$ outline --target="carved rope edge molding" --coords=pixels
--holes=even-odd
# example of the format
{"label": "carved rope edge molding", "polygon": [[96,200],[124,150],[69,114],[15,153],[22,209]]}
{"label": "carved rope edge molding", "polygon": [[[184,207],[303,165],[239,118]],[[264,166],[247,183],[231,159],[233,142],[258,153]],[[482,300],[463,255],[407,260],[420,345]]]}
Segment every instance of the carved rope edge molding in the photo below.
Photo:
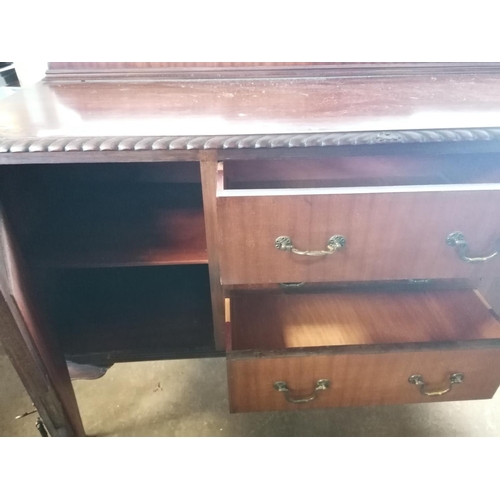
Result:
{"label": "carved rope edge molding", "polygon": [[500,128],[488,128],[486,129],[459,129],[403,131],[352,132],[285,134],[281,135],[260,135],[160,137],[108,137],[32,138],[0,139],[0,153],[55,152],[125,151],[185,150],[283,148],[381,144],[388,143],[420,143],[500,140]]}

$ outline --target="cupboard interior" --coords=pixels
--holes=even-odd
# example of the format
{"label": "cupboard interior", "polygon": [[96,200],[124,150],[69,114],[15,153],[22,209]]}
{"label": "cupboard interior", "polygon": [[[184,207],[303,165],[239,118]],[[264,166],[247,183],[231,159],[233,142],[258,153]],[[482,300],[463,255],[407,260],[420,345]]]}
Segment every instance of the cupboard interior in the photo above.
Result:
{"label": "cupboard interior", "polygon": [[37,165],[3,168],[0,172],[0,199],[7,218],[12,220],[15,240],[25,262],[31,285],[39,299],[38,306],[44,317],[44,327],[56,336],[67,358],[86,363],[101,363],[204,355],[215,351],[199,163],[150,163],[145,164],[67,165]]}
{"label": "cupboard interior", "polygon": [[202,265],[185,266],[164,266],[76,269],[56,269],[45,283],[47,301],[45,307],[66,357],[75,361],[98,363],[155,359],[196,356],[215,351],[213,333],[208,266]]}
{"label": "cupboard interior", "polygon": [[286,159],[230,160],[224,162],[224,189],[261,189],[333,187],[355,187],[419,185],[438,185],[462,183],[480,184],[500,183],[500,154],[471,154],[455,155],[449,154],[426,156],[351,156],[320,158],[292,158]]}
{"label": "cupboard interior", "polygon": [[5,191],[12,194],[9,208],[22,221],[18,237],[33,264],[68,267],[107,267],[138,265],[167,265],[208,263],[199,168],[198,163],[164,164],[102,165],[59,165],[19,167],[5,176]]}
{"label": "cupboard interior", "polygon": [[233,292],[229,301],[231,332],[231,351],[256,350],[262,351],[314,347],[441,342],[450,342],[485,339],[500,339],[500,322],[478,291],[471,289],[451,289],[447,290],[429,290],[388,292],[375,290],[339,291],[324,293],[284,293],[240,291]]}

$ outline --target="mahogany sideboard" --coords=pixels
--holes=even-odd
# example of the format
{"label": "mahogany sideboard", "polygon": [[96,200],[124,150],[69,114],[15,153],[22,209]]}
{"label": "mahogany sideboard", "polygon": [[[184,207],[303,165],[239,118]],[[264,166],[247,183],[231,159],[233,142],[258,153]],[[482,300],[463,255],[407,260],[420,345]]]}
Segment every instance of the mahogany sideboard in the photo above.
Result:
{"label": "mahogany sideboard", "polygon": [[213,356],[227,356],[230,410],[236,412],[411,403],[492,398],[500,384],[500,144],[500,64],[317,63],[51,63],[45,80],[0,102],[0,338],[51,436],[85,435],[66,362],[106,366],[117,362]]}

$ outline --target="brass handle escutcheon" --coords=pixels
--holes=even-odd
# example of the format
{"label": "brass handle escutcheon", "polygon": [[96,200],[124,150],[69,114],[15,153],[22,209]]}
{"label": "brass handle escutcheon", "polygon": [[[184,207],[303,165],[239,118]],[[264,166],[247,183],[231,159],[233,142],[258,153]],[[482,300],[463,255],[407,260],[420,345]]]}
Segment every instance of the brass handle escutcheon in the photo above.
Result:
{"label": "brass handle escutcheon", "polygon": [[345,246],[346,242],[345,237],[340,235],[334,235],[327,241],[327,250],[299,250],[295,248],[290,237],[286,236],[282,236],[278,237],[275,241],[275,247],[279,250],[292,252],[298,255],[311,256],[320,256],[329,255],[334,253],[341,248]]}
{"label": "brass handle escutcheon", "polygon": [[301,398],[295,398],[290,395],[290,391],[285,381],[278,381],[274,383],[274,389],[283,394],[285,398],[289,403],[298,404],[302,404],[310,402],[317,398],[318,392],[324,390],[328,389],[330,385],[330,381],[327,379],[321,379],[317,381],[316,386],[312,394],[308,396]]}
{"label": "brass handle escutcheon", "polygon": [[445,394],[451,391],[454,384],[461,384],[464,380],[464,373],[455,373],[450,376],[449,380],[449,384],[446,388],[439,390],[426,390],[426,384],[424,380],[422,375],[418,374],[411,375],[408,380],[409,383],[416,385],[419,389],[422,395],[431,397],[440,396]]}
{"label": "brass handle escutcheon", "polygon": [[482,257],[470,257],[466,255],[468,248],[468,244],[463,233],[459,231],[456,231],[447,236],[446,242],[449,246],[453,246],[457,247],[457,252],[460,258],[465,261],[471,263],[484,262],[491,259],[500,253],[498,249],[489,255]]}

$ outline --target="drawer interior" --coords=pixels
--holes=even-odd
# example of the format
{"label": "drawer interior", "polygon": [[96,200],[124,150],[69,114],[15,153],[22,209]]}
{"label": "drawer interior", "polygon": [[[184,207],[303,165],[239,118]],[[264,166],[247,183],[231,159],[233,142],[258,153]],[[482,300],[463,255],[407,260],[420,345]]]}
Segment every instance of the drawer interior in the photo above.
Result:
{"label": "drawer interior", "polygon": [[253,350],[275,350],[350,345],[363,345],[450,342],[486,339],[500,339],[500,322],[485,300],[476,290],[468,289],[453,290],[411,291],[388,292],[380,291],[343,291],[323,293],[278,293],[234,292],[226,304],[228,319],[231,325],[228,349],[234,351]]}
{"label": "drawer interior", "polygon": [[266,160],[236,160],[224,162],[224,188],[229,190],[248,189],[278,189],[282,188],[347,187],[396,186],[464,184],[500,183],[500,154],[466,154],[461,155],[408,156],[353,156],[303,159],[299,158]]}

